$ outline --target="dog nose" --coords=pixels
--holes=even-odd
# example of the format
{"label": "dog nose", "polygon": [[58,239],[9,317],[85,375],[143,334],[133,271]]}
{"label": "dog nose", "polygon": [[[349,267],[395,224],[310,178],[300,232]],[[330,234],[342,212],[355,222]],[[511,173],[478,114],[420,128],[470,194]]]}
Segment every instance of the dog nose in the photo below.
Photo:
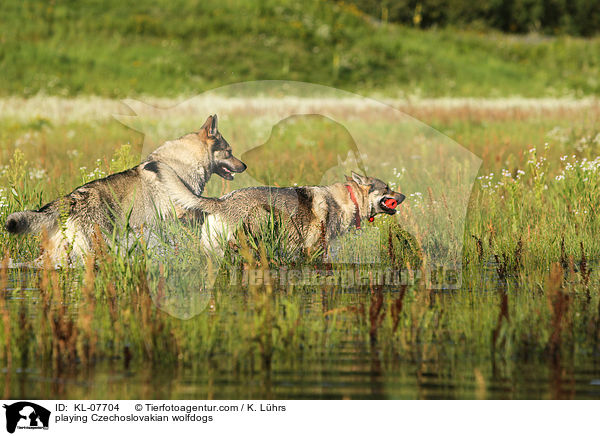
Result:
{"label": "dog nose", "polygon": [[405,200],[406,196],[403,194],[398,194],[397,199],[398,204],[400,204]]}

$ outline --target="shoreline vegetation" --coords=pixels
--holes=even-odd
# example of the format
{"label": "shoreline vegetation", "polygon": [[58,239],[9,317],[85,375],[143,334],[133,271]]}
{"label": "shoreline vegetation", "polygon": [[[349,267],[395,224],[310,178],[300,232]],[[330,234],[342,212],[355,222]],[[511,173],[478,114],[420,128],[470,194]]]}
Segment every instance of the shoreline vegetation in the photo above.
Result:
{"label": "shoreline vegetation", "polygon": [[[216,197],[259,180],[276,180],[287,187],[297,181],[337,177],[354,137],[368,170],[407,196],[394,217],[380,217],[342,238],[329,259],[321,248],[299,259],[270,222],[257,238],[242,234],[215,260],[201,250],[199,228],[176,221],[165,223],[163,245],[155,251],[125,230],[121,236],[132,245],[107,245],[99,238],[93,254],[75,268],[49,269],[7,268],[14,262],[36,259],[45,242],[45,235],[14,237],[0,231],[0,390],[5,398],[262,398],[477,398],[596,398],[600,397],[600,72],[600,36],[581,37],[595,32],[597,2],[510,2],[510,9],[497,10],[497,2],[411,1],[354,0],[347,2],[316,0],[156,0],[152,2],[9,0],[0,2],[0,225],[12,211],[35,209],[82,184],[134,166],[163,141],[195,130],[209,114],[218,113],[223,135],[249,166],[231,182],[213,176],[203,195]],[[429,289],[419,277],[429,277],[425,251],[459,264],[460,288]],[[238,84],[258,80],[280,80],[277,86]],[[329,262],[333,259],[353,259],[356,263]],[[467,21],[470,30],[453,27]],[[504,34],[491,27],[524,34]],[[234,83],[220,95],[217,88]]]}
{"label": "shoreline vegetation", "polygon": [[[275,238],[241,242],[239,251],[226,252],[220,278],[211,294],[169,294],[151,287],[147,269],[152,260],[142,251],[123,252],[102,246],[82,267],[60,271],[0,270],[0,362],[6,373],[3,383],[5,397],[20,396],[24,385],[31,396],[61,398],[80,395],[125,398],[162,396],[208,398],[232,397],[293,398],[596,398],[600,363],[599,222],[600,202],[600,108],[596,99],[574,100],[448,100],[411,102],[405,110],[484,159],[472,192],[465,222],[461,289],[432,291],[415,282],[385,287],[372,280],[352,287],[333,282],[323,287],[308,283],[259,281],[231,286],[230,273],[279,269],[329,269],[318,255],[299,264],[280,256],[285,250]],[[37,207],[87,181],[131,166],[140,160],[144,137],[111,117],[125,108],[120,101],[85,97],[70,99],[40,96],[29,100],[13,97],[0,100],[10,110],[0,115],[0,222],[13,211]],[[386,218],[367,225],[380,232],[381,265],[388,269],[418,270],[419,234],[403,237],[401,219],[439,200],[427,192],[407,192],[396,221]],[[300,169],[297,153],[289,148],[310,129],[313,138],[335,141],[330,125],[316,122],[283,132],[272,150],[279,158],[262,160],[263,169],[275,168],[292,175]],[[229,119],[221,119],[222,131],[235,150],[257,124],[255,107],[234,99],[240,106]],[[356,127],[376,136],[393,130],[394,124],[363,106],[353,107],[350,101],[338,103],[337,110],[351,113]],[[171,119],[149,118],[148,126],[172,136],[206,116],[205,107],[184,107]],[[10,238],[3,232],[0,239],[4,267],[11,258],[27,260],[38,256],[41,237]],[[174,264],[188,272],[212,269],[196,254],[198,238],[183,232],[180,256]],[[402,160],[388,163],[386,180],[401,186],[407,182]],[[242,174],[230,185],[218,179],[210,181],[206,195],[218,195],[246,182]],[[137,383],[131,390],[105,383],[107,373],[121,377],[132,373]],[[181,274],[182,285],[198,284],[195,274]],[[283,103],[307,108],[307,100],[284,99]],[[320,163],[307,158],[305,172]],[[254,103],[272,105],[274,100],[265,98]],[[331,267],[342,275],[347,267],[339,265]],[[246,132],[245,136],[229,135],[232,130]],[[170,309],[182,314],[180,318],[169,315]],[[387,162],[385,152],[378,153],[383,164]]]}

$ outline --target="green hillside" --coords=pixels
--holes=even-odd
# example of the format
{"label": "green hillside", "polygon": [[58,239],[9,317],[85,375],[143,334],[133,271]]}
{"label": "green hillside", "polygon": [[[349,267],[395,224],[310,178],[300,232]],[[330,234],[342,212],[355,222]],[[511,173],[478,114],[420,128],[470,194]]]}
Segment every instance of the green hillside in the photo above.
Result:
{"label": "green hillside", "polygon": [[0,3],[0,95],[32,95],[40,92],[61,95],[91,94],[114,97],[141,95],[171,96],[196,93],[210,88],[240,81],[266,79],[286,79],[312,82],[370,94],[437,96],[528,96],[596,95],[600,93],[600,39],[583,39],[570,37],[510,36],[500,33],[480,33],[447,29],[426,31],[390,24],[384,25],[352,6],[326,1],[317,1],[155,0],[130,5],[116,0],[6,0]]}

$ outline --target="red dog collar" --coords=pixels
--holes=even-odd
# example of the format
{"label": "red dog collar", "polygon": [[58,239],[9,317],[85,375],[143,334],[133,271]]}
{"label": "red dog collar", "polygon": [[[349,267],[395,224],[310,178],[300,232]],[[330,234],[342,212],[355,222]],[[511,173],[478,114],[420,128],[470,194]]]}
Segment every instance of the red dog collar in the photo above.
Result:
{"label": "red dog collar", "polygon": [[355,207],[355,226],[357,230],[361,229],[361,223],[359,206],[356,198],[352,188],[350,185],[345,185],[349,193],[351,199]]}

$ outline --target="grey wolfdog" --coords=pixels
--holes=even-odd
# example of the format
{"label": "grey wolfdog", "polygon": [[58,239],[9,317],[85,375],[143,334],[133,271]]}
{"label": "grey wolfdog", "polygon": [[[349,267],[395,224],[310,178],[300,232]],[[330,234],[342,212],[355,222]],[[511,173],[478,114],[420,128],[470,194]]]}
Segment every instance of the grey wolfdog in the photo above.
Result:
{"label": "grey wolfdog", "polygon": [[215,173],[227,180],[232,180],[235,173],[243,172],[247,167],[244,163],[232,155],[231,147],[218,130],[217,114],[208,118],[200,130],[166,142],[135,167],[88,183],[77,188],[73,192],[46,205],[35,211],[14,212],[7,219],[5,227],[8,232],[14,234],[38,233],[46,230],[49,238],[48,254],[55,265],[69,264],[91,250],[96,224],[104,233],[112,232],[115,227],[127,224],[134,230],[152,224],[157,217],[166,218],[176,215],[180,218],[186,210],[171,199],[185,194],[195,197],[201,194],[211,175]]}
{"label": "grey wolfdog", "polygon": [[207,249],[220,251],[221,243],[232,239],[236,228],[242,225],[252,233],[256,233],[274,214],[281,218],[281,222],[291,243],[299,247],[309,248],[324,244],[354,228],[360,229],[362,220],[372,221],[375,215],[382,213],[392,215],[396,213],[396,208],[406,197],[402,194],[394,191],[384,182],[376,178],[368,177],[352,172],[352,177],[347,177],[346,183],[338,183],[326,186],[281,187],[255,187],[240,189],[218,198],[192,197],[188,195],[175,199],[188,209],[199,209],[203,215],[202,245]]}

